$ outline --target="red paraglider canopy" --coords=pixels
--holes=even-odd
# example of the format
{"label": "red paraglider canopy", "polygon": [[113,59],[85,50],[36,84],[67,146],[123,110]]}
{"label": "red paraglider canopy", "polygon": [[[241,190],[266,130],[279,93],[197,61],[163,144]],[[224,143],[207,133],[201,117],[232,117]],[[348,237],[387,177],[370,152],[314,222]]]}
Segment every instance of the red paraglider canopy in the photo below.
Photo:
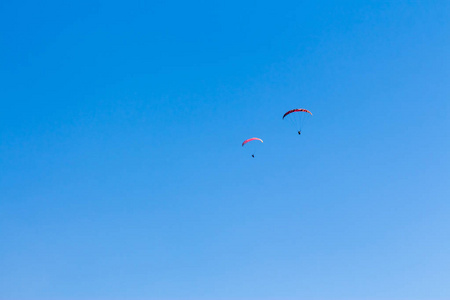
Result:
{"label": "red paraglider canopy", "polygon": [[295,112],[304,112],[309,113],[312,117],[312,113],[309,110],[300,108],[301,109],[293,109],[287,112],[283,115],[283,119],[288,115]]}
{"label": "red paraglider canopy", "polygon": [[247,143],[251,141],[257,140],[261,142],[262,144],[263,142],[263,140],[255,137],[253,138],[251,138],[246,140],[242,143],[242,147],[243,146]]}

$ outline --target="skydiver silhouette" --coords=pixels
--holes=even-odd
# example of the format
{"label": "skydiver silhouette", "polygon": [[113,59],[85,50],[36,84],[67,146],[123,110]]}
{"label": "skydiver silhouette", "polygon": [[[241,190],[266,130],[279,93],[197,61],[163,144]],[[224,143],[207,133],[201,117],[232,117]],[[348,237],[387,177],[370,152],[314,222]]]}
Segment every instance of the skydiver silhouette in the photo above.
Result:
{"label": "skydiver silhouette", "polygon": [[253,153],[252,155],[253,159],[255,157]]}
{"label": "skydiver silhouette", "polygon": [[301,130],[300,131],[299,129],[298,134],[301,135]]}

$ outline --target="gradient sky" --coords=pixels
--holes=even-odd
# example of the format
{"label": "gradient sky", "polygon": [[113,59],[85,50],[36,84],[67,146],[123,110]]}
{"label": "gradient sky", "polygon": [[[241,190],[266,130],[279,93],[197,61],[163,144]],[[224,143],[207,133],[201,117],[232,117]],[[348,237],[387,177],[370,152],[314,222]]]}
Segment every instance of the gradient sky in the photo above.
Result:
{"label": "gradient sky", "polygon": [[[326,299],[450,299],[450,1],[221,1],[21,1],[2,0],[0,9],[0,300],[43,299],[257,300]],[[315,114],[300,136],[281,118],[284,112],[295,107],[308,108]],[[240,147],[243,140],[256,135],[265,141],[254,160]]]}

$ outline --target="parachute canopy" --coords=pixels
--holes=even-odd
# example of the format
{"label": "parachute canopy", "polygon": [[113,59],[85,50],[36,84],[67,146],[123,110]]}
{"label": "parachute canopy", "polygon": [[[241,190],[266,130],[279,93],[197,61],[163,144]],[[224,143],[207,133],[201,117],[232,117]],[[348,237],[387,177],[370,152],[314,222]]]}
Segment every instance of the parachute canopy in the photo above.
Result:
{"label": "parachute canopy", "polygon": [[288,115],[295,112],[304,112],[309,113],[312,117],[312,113],[309,110],[301,108],[299,109],[294,109],[290,110],[283,115],[283,119]]}
{"label": "parachute canopy", "polygon": [[242,145],[243,146],[249,142],[253,141],[257,141],[256,140],[261,142],[262,144],[263,142],[263,140],[259,138],[254,137],[249,139],[248,139],[243,142]]}

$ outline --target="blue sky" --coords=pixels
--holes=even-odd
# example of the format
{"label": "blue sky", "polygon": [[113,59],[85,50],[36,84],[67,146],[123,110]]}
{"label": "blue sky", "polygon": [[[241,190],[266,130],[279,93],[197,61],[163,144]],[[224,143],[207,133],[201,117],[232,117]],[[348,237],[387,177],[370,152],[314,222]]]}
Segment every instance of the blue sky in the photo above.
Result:
{"label": "blue sky", "polygon": [[[313,299],[450,299],[450,141],[450,4],[446,1],[326,1],[228,2],[134,1],[20,2],[2,0],[0,7],[0,299]],[[315,114],[300,135],[281,119],[284,112],[295,107],[308,108]],[[265,140],[254,160],[239,146],[244,139],[255,136]]]}

